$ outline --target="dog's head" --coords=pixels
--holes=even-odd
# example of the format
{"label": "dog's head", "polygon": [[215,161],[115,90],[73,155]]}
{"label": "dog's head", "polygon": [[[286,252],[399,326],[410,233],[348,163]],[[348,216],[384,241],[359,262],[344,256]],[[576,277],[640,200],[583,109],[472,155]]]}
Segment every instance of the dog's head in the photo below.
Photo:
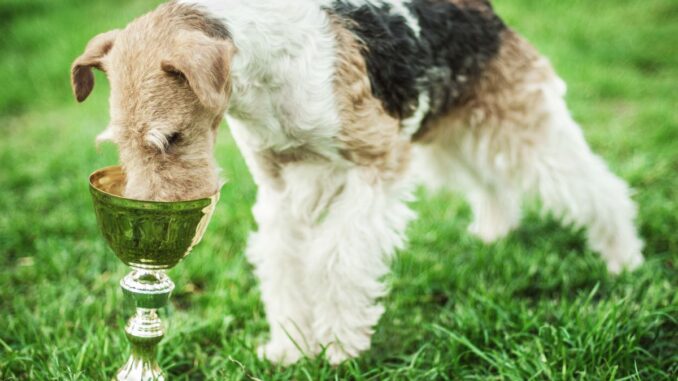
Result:
{"label": "dog's head", "polygon": [[105,72],[110,83],[110,124],[97,140],[111,140],[119,145],[120,159],[128,178],[124,195],[131,198],[168,201],[205,197],[214,193],[218,186],[218,170],[212,153],[218,126],[227,107],[231,88],[229,77],[234,47],[223,24],[210,18],[196,9],[171,2],[135,20],[122,30],[114,30],[95,36],[87,45],[83,54],[73,62],[71,74],[74,94],[79,103],[84,101],[92,91],[94,84],[93,67]]}

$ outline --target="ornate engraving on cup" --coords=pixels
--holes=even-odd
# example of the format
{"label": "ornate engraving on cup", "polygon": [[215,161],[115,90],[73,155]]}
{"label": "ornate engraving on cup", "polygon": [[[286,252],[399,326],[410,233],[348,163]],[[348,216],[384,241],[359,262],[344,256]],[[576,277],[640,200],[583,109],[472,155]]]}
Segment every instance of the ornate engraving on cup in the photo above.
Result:
{"label": "ornate engraving on cup", "polygon": [[133,269],[120,283],[123,293],[135,303],[136,314],[129,319],[125,329],[126,335],[131,345],[131,354],[125,365],[119,370],[114,379],[121,381],[151,381],[164,380],[164,376],[156,360],[157,346],[164,335],[164,329],[157,311],[168,303],[174,285],[164,271],[173,267],[186,256],[201,239],[211,218],[219,197],[219,192],[208,198],[196,200],[173,202],[158,202],[127,199],[120,196],[125,185],[125,176],[121,167],[115,166],[98,170],[90,176],[90,190],[98,225],[105,239],[118,258]]}

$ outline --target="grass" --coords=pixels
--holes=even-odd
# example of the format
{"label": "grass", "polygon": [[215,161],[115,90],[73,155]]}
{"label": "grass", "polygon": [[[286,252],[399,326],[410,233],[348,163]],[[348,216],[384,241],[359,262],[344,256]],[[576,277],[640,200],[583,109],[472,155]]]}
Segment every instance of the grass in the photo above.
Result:
{"label": "grass", "polygon": [[[453,194],[428,195],[423,189],[414,205],[421,218],[410,227],[411,245],[394,261],[390,295],[384,301],[387,311],[378,326],[370,352],[335,369],[320,360],[307,360],[286,370],[258,360],[253,350],[265,337],[267,328],[254,277],[242,254],[247,232],[254,227],[250,213],[255,187],[225,127],[219,139],[218,160],[231,180],[202,244],[171,274],[178,288],[166,313],[171,326],[160,350],[161,365],[177,380],[347,380],[676,380],[678,373],[678,136],[678,4],[671,0],[567,0],[494,0],[501,15],[549,56],[570,87],[568,102],[594,148],[636,189],[640,229],[646,242],[647,263],[635,273],[609,277],[601,260],[586,248],[581,232],[561,228],[551,217],[541,218],[534,207],[528,208],[523,227],[495,245],[484,246],[464,232],[471,216],[464,200]],[[125,306],[117,282],[127,271],[106,246],[97,230],[85,179],[92,170],[118,161],[115,147],[94,148],[93,138],[107,123],[107,84],[101,74],[92,98],[79,107],[70,98],[67,68],[93,34],[123,25],[158,1],[4,0],[0,6],[0,76],[0,297],[0,380],[107,380],[126,357],[127,346],[122,327],[131,310]]]}

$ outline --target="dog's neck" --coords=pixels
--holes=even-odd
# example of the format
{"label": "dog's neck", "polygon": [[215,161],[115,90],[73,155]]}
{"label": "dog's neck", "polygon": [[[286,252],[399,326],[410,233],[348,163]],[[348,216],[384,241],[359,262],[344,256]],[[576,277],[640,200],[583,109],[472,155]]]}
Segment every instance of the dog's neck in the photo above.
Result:
{"label": "dog's neck", "polygon": [[[223,22],[233,40],[236,50],[231,66],[232,91],[228,112],[229,116],[246,122],[258,145],[280,149],[317,143],[324,136],[331,136],[333,127],[339,123],[332,101],[332,82],[335,60],[335,41],[327,29],[327,17],[319,1],[301,0],[259,2],[247,0],[180,0],[180,3],[196,7],[213,18]],[[290,111],[289,104],[304,105],[295,107]],[[317,115],[323,115],[324,120],[318,120]]]}

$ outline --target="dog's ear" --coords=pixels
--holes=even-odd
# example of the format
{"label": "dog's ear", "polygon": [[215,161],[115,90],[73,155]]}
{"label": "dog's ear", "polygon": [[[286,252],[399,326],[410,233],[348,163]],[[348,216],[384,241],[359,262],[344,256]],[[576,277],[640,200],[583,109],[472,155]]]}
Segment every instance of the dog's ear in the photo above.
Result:
{"label": "dog's ear", "polygon": [[185,77],[190,87],[202,104],[209,109],[221,111],[226,107],[230,90],[230,65],[235,49],[231,41],[211,38],[201,32],[184,32],[177,37],[172,52],[160,62],[162,70],[172,75],[180,75]]}
{"label": "dog's ear", "polygon": [[91,39],[87,45],[83,54],[74,61],[71,68],[71,80],[73,92],[78,102],[84,101],[90,94],[94,86],[94,76],[92,72],[93,67],[103,71],[102,60],[111,49],[118,33],[118,30],[114,30],[97,35]]}

